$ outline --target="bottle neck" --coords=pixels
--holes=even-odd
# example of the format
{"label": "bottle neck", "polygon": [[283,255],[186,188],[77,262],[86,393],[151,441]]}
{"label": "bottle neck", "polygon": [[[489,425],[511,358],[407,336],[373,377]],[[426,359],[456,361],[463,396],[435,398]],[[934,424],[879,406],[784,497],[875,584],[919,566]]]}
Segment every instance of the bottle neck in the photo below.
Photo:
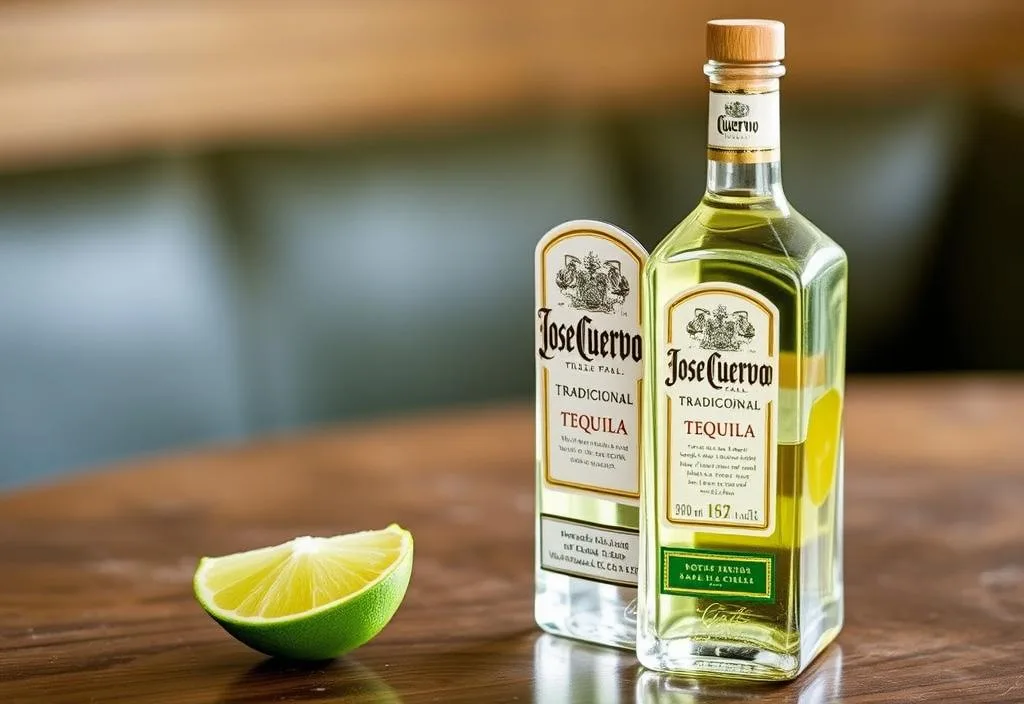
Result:
{"label": "bottle neck", "polygon": [[779,79],[786,71],[780,62],[761,64],[728,64],[711,61],[704,67],[710,81],[707,189],[712,196],[782,200],[779,124]]}
{"label": "bottle neck", "polygon": [[784,199],[781,180],[781,164],[779,160],[749,164],[720,161],[709,157],[707,171],[707,190],[709,194],[717,196],[749,198],[770,198],[776,200]]}

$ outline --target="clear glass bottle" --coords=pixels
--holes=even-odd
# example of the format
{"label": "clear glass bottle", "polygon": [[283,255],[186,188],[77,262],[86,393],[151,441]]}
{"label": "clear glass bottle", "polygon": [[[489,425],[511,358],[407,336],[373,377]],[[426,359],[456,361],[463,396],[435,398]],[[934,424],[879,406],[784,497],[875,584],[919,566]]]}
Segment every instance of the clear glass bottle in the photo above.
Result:
{"label": "clear glass bottle", "polygon": [[843,250],[789,205],[782,190],[778,130],[778,81],[784,73],[782,23],[759,20],[718,20],[708,24],[710,99],[707,191],[698,206],[651,253],[643,275],[648,384],[644,407],[643,490],[637,651],[641,663],[652,670],[763,680],[786,680],[795,677],[839,632],[843,619],[842,556],[842,414],[844,387],[847,263]]}
{"label": "clear glass bottle", "polygon": [[553,228],[539,242],[536,252],[536,346],[537,390],[535,619],[549,633],[632,650],[635,646],[640,478],[641,408],[643,366],[642,307],[639,279],[647,251],[622,230],[598,221],[578,220]]}

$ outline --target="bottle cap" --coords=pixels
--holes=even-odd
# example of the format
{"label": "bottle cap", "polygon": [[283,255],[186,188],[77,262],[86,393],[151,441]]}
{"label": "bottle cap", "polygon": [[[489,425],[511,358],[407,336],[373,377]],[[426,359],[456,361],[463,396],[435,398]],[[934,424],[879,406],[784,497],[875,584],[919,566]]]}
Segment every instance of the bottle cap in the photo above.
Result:
{"label": "bottle cap", "polygon": [[769,63],[783,60],[785,55],[784,24],[780,21],[753,19],[721,19],[708,21],[706,38],[707,56],[709,60],[725,63]]}

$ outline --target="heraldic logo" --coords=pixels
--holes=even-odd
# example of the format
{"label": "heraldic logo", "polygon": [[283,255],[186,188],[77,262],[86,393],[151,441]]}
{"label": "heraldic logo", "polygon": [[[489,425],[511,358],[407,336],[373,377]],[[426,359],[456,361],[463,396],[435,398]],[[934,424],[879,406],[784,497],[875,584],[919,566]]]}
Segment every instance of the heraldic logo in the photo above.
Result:
{"label": "heraldic logo", "polygon": [[730,103],[726,103],[723,107],[725,113],[729,116],[735,118],[742,118],[747,116],[750,112],[750,106],[739,101],[735,101]]}
{"label": "heraldic logo", "polygon": [[729,312],[724,305],[718,305],[713,312],[700,308],[695,309],[694,318],[686,326],[687,333],[698,343],[699,348],[726,351],[736,351],[748,344],[755,336],[755,327],[750,323],[747,311]]}
{"label": "heraldic logo", "polygon": [[614,260],[603,261],[592,251],[582,258],[569,254],[565,255],[564,266],[557,272],[555,282],[559,289],[569,300],[573,308],[591,312],[610,313],[623,304],[630,292],[629,282],[621,270],[621,262]]}

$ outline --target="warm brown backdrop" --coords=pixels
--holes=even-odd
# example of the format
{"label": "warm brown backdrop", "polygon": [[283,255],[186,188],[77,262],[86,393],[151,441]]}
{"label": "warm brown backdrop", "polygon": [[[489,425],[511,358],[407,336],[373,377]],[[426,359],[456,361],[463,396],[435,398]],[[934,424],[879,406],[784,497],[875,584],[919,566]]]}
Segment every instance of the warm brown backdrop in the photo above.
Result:
{"label": "warm brown backdrop", "polygon": [[292,0],[178,0],[174,2],[111,0],[3,1],[0,10],[0,168],[115,153],[361,133],[492,116],[569,110],[612,109],[628,111],[698,93],[704,86],[697,68],[705,58],[699,27],[710,17],[768,16],[786,21],[791,72],[786,91],[883,90],[974,84],[982,90],[1022,81],[1016,70],[1024,61],[1024,5],[1014,0],[878,0],[837,3],[788,0],[782,2],[665,0],[594,2],[583,0]]}

